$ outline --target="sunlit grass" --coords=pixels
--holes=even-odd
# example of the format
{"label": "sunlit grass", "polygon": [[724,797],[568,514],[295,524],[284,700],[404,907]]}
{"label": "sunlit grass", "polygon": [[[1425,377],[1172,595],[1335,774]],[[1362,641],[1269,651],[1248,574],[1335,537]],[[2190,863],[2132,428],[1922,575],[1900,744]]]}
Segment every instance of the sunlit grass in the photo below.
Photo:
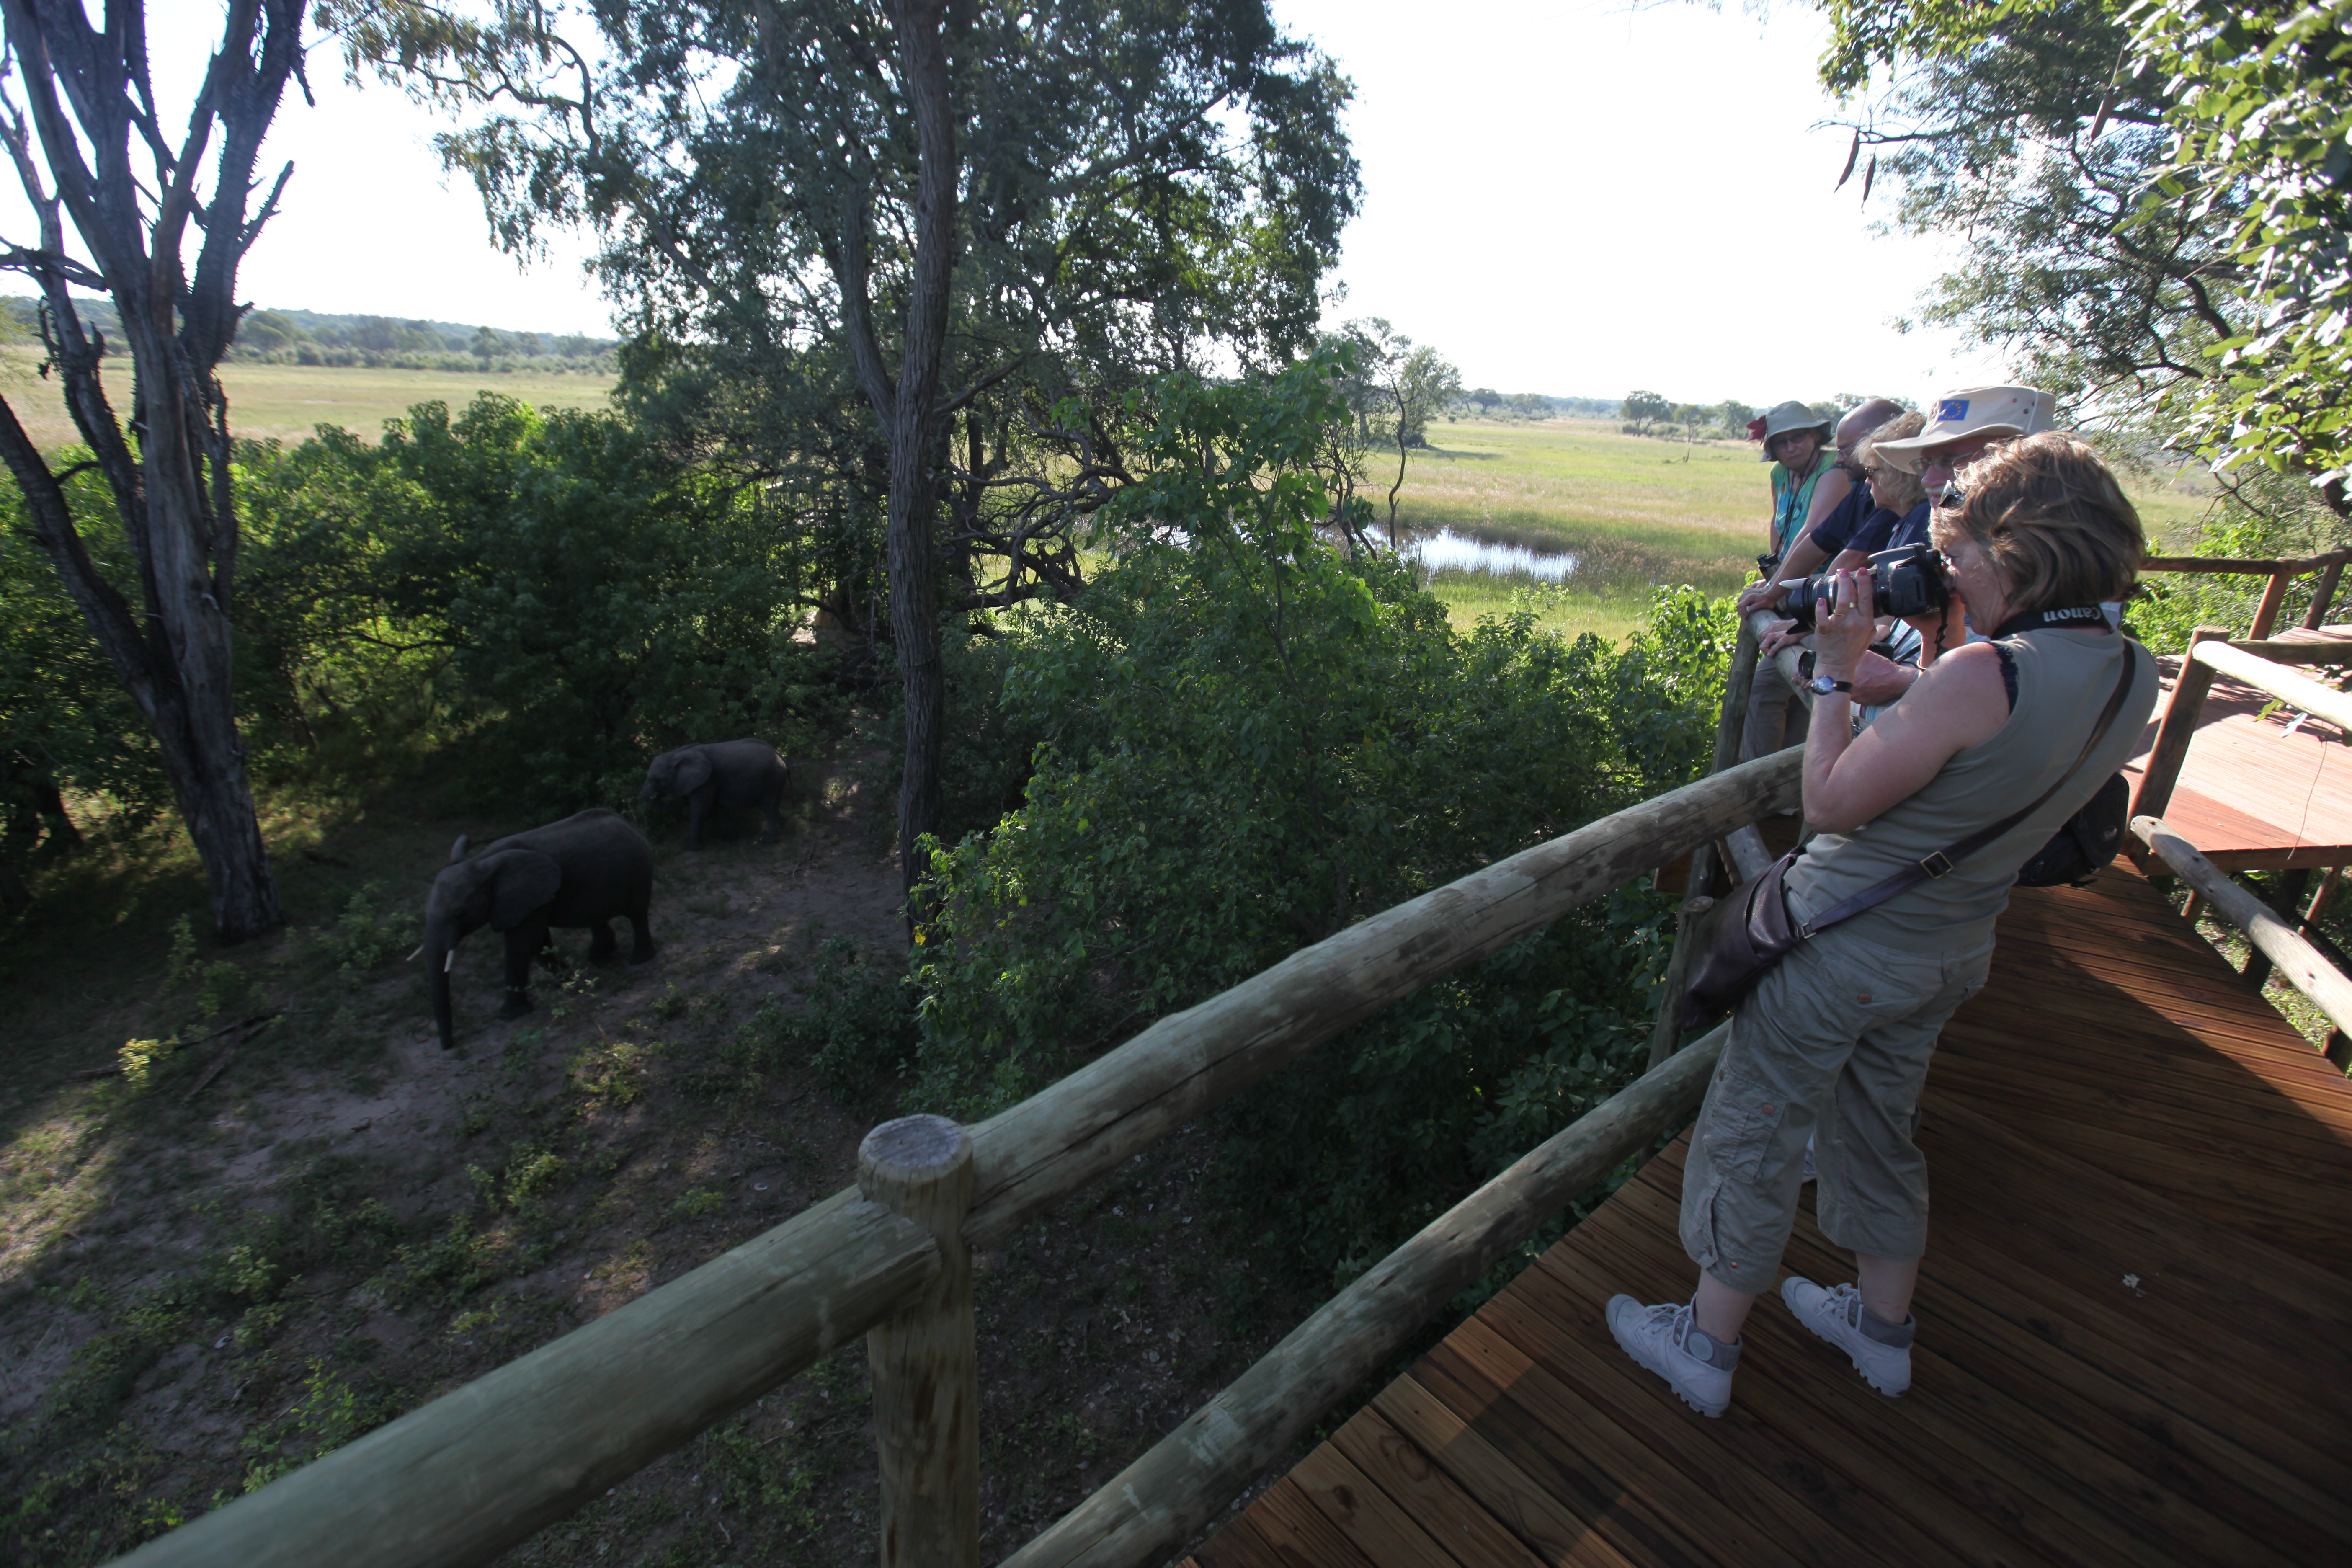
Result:
{"label": "sunlit grass", "polygon": [[[461,408],[482,391],[497,392],[535,406],[604,407],[617,376],[528,372],[420,371],[229,363],[220,368],[233,430],[237,436],[299,442],[321,424],[337,425],[372,441],[380,437],[385,419],[404,416],[413,405],[436,399]],[[37,446],[49,450],[79,441],[63,407],[59,379],[42,380],[32,373],[38,352],[16,346],[0,352],[0,387]],[[108,360],[103,379],[118,410],[129,408],[130,361]]]}

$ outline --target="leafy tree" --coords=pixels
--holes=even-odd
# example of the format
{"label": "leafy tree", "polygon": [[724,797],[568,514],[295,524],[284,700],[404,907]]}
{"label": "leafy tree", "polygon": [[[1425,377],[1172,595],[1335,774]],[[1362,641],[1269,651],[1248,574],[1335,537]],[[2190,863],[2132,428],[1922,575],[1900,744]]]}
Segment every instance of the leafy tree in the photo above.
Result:
{"label": "leafy tree", "polygon": [[1641,427],[1667,419],[1673,406],[1664,396],[1654,392],[1637,390],[1627,395],[1622,405],[1621,413],[1623,419]]}
{"label": "leafy tree", "polygon": [[[0,398],[0,453],[24,496],[31,530],[153,734],[183,818],[207,874],[215,929],[222,941],[241,941],[279,922],[281,905],[259,832],[235,714],[231,627],[238,542],[226,405],[215,370],[237,329],[236,269],[276,209],[290,163],[255,210],[257,153],[300,58],[303,0],[249,0],[231,7],[180,142],[170,141],[149,73],[144,18],[137,0],[111,0],[96,26],[84,6],[10,1],[1,11],[12,63],[0,123],[39,233],[0,250],[0,266],[25,274],[38,289],[43,342],[92,468],[104,477],[131,553],[132,579],[110,577],[94,556],[64,486],[67,477],[36,448],[11,408]],[[73,295],[77,289],[108,295],[131,357],[131,419],[118,415],[100,377],[103,343]]]}
{"label": "leafy tree", "polygon": [[2252,457],[2302,471],[2338,517],[2347,512],[2343,486],[2343,154],[2347,7],[2112,0],[1914,0],[1894,7],[1836,0],[1822,79],[1858,104],[1855,148],[1884,149],[1903,193],[1896,221],[1915,230],[1966,236],[1967,259],[1927,299],[1927,319],[1956,323],[2014,355],[2021,373],[2082,413],[2143,426],[2228,465]]}
{"label": "leafy tree", "polygon": [[[444,100],[503,103],[475,129],[443,139],[444,154],[478,181],[500,236],[520,248],[548,222],[590,221],[612,241],[599,266],[675,366],[693,367],[692,344],[711,344],[740,398],[787,416],[764,447],[780,466],[809,445],[789,416],[837,407],[842,387],[862,401],[879,463],[861,465],[857,489],[885,496],[889,621],[904,688],[905,750],[898,826],[909,887],[920,866],[912,845],[937,822],[943,698],[939,636],[939,508],[960,501],[974,543],[994,515],[1011,552],[1003,594],[1017,596],[1034,538],[1066,552],[1058,524],[1091,511],[1120,475],[1109,411],[1139,365],[1182,363],[1212,343],[1262,356],[1304,342],[1358,184],[1337,116],[1348,89],[1328,62],[1276,28],[1262,0],[1175,7],[1121,0],[947,6],[933,0],[825,1],[783,9],[719,0],[614,0],[593,12],[608,69],[552,31],[536,0],[497,0],[492,24],[475,27],[413,0],[352,0],[324,12],[345,31],[352,58]],[[1108,400],[1068,402],[1110,380]],[[827,432],[815,445],[837,456],[846,445]]]}
{"label": "leafy tree", "polygon": [[2138,40],[2142,66],[2179,84],[2168,123],[2176,137],[2166,175],[2135,216],[2143,227],[2177,203],[2217,227],[2218,248],[2233,266],[2246,305],[2243,329],[2220,339],[2219,374],[2200,386],[2190,437],[2213,452],[2313,474],[2339,516],[2347,512],[2346,480],[2352,451],[2352,0],[2293,5],[2168,0],[2147,6]]}
{"label": "leafy tree", "polygon": [[[0,915],[16,916],[30,902],[25,874],[32,860],[70,853],[83,839],[65,801],[65,791],[106,792],[115,800],[118,821],[142,825],[171,802],[152,737],[51,563],[26,528],[22,501],[10,495],[0,521]],[[88,545],[110,576],[131,570],[131,554],[104,482],[87,470],[65,481]]]}
{"label": "leafy tree", "polygon": [[[989,832],[930,848],[939,897],[919,935],[914,979],[921,1003],[920,1080],[908,1105],[974,1117],[1024,1093],[1087,1054],[1359,919],[1691,774],[1704,750],[1733,627],[1729,615],[1687,593],[1664,596],[1652,633],[1622,655],[1591,637],[1568,644],[1517,616],[1461,633],[1392,556],[1335,551],[1320,534],[1332,502],[1317,475],[1320,428],[1354,420],[1337,349],[1265,382],[1216,385],[1174,377],[1155,396],[1156,423],[1135,446],[1139,481],[1106,509],[1118,558],[1076,605],[1033,612],[1005,635],[1000,689],[1009,739],[1040,747],[1022,803]],[[1332,1043],[1234,1110],[1229,1178],[1292,1234],[1318,1271],[1370,1258],[1639,1068],[1660,911],[1639,891],[1579,915]]]}
{"label": "leafy tree", "polygon": [[1744,435],[1748,425],[1754,416],[1753,407],[1743,400],[1725,400],[1714,412],[1714,416],[1720,428],[1736,435]]}
{"label": "leafy tree", "polygon": [[551,811],[630,799],[647,755],[692,738],[760,731],[789,752],[806,750],[830,698],[818,689],[815,650],[794,642],[793,574],[762,497],[688,466],[616,414],[572,410],[544,413],[488,393],[456,416],[439,403],[418,405],[373,447],[342,432],[249,454],[257,536],[249,640],[257,652],[253,701],[272,741],[336,763],[437,723],[436,700],[489,728],[472,749],[481,794]]}

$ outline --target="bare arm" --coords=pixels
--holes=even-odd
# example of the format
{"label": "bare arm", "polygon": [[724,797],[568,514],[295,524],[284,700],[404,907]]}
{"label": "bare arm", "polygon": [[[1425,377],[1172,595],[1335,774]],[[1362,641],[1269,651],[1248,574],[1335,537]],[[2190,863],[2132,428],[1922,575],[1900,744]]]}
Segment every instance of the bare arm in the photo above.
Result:
{"label": "bare arm", "polygon": [[[1803,801],[1806,820],[1823,832],[1850,833],[1923,788],[1957,752],[1989,740],[2008,719],[2008,706],[1996,651],[1989,645],[1974,645],[1948,653],[1919,676],[1906,695],[1856,738],[1851,731],[1851,709],[1844,692],[1819,698],[1807,742]],[[1867,575],[1848,572],[1839,574],[1835,607],[1817,623],[1815,659],[1818,673],[1838,680],[1853,681],[1875,628]]]}

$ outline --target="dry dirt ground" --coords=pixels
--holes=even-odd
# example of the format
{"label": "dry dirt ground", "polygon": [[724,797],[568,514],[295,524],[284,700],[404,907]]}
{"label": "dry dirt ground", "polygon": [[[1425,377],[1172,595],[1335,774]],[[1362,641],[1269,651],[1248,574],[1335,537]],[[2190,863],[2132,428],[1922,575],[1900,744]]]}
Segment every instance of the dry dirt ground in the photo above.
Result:
{"label": "dry dirt ground", "polygon": [[[566,933],[579,968],[536,979],[537,1012],[498,1024],[499,942],[478,932],[454,970],[461,1048],[439,1050],[408,951],[424,890],[454,835],[513,829],[386,805],[272,825],[292,921],[287,932],[226,953],[171,952],[171,914],[196,901],[185,860],[85,871],[0,942],[11,1044],[0,1078],[0,1563],[94,1563],[259,1484],[661,1285],[849,1183],[864,1128],[898,1110],[895,1088],[845,1106],[780,1042],[819,942],[837,936],[881,955],[897,951],[897,872],[881,824],[852,782],[817,778],[782,842],[757,846],[748,821],[698,855],[677,848],[675,823],[657,823],[656,959],[642,967],[585,965],[585,933]],[[1093,1489],[1244,1368],[1314,1304],[1279,1279],[1259,1239],[1198,1204],[1213,1135],[1192,1129],[979,1261],[984,1552],[992,1562]],[[838,1564],[873,1559],[875,1478],[863,1347],[853,1344],[512,1552],[514,1563]],[[186,1038],[264,1015],[268,1021],[93,1078],[135,1039]]]}

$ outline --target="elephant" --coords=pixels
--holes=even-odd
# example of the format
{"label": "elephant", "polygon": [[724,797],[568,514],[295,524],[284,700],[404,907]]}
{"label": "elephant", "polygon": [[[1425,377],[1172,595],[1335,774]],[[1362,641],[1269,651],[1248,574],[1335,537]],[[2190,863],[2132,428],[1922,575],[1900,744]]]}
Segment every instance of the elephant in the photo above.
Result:
{"label": "elephant", "polygon": [[787,776],[787,763],[773,748],[755,739],[687,745],[661,754],[648,767],[641,798],[683,797],[688,803],[689,817],[686,848],[700,850],[704,819],[714,807],[759,806],[764,814],[765,825],[760,842],[767,843],[781,836],[782,829],[779,808]]}
{"label": "elephant", "polygon": [[532,1010],[527,985],[530,963],[548,943],[551,928],[591,930],[593,959],[610,959],[618,950],[609,921],[625,915],[634,928],[631,964],[647,963],[658,950],[648,925],[654,857],[646,837],[610,809],[596,808],[499,839],[469,858],[467,837],[458,837],[427,898],[424,944],[436,1026],[444,1050],[455,1047],[448,971],[458,942],[487,922],[505,936],[507,997],[498,1016],[510,1020]]}

